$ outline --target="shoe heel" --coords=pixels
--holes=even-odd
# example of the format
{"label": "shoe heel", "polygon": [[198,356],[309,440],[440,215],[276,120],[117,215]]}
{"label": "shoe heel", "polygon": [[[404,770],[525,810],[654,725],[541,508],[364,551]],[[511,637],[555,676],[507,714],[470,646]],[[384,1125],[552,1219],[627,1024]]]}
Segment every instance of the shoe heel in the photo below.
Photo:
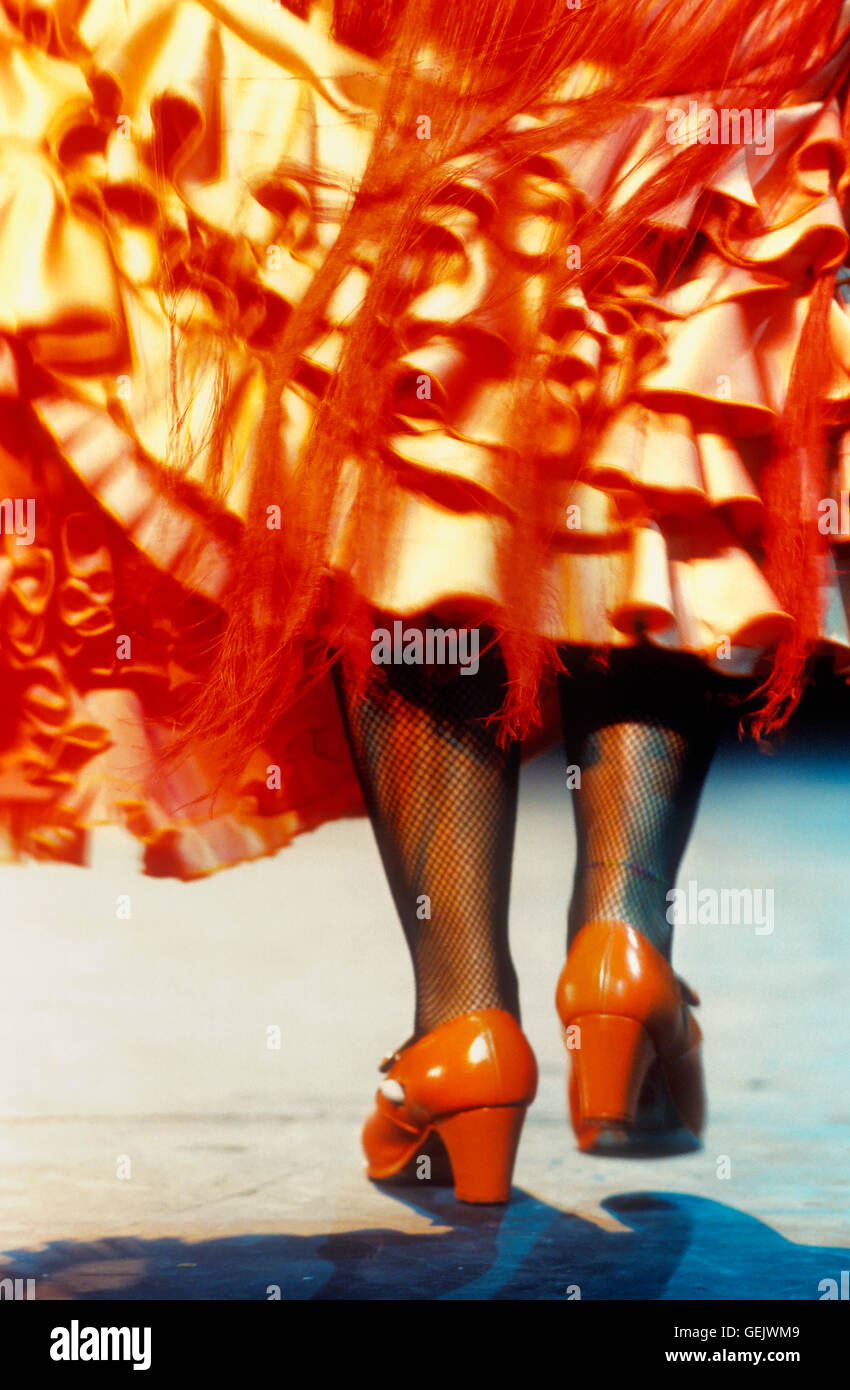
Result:
{"label": "shoe heel", "polygon": [[470,1203],[503,1203],[509,1201],[513,1169],[526,1109],[524,1105],[479,1108],[461,1112],[435,1122],[435,1127],[447,1151],[452,1168],[455,1194],[458,1200]]}
{"label": "shoe heel", "polygon": [[654,1043],[639,1020],[615,1015],[595,1014],[576,1018],[573,1023],[579,1027],[578,1046],[570,1049],[577,1087],[578,1102],[582,1123],[634,1123],[641,1089],[655,1054]]}

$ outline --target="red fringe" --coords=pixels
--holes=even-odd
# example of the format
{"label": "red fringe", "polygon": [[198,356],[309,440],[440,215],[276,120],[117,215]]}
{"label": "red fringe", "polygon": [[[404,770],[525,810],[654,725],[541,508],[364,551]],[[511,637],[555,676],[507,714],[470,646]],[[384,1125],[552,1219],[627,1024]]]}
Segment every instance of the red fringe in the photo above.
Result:
{"label": "red fringe", "polygon": [[817,279],[794,358],[786,402],[775,451],[762,480],[762,494],[768,517],[765,551],[765,575],[787,612],[795,619],[793,629],[777,648],[770,675],[762,687],[766,700],[750,726],[758,739],[784,725],[802,695],[808,663],[819,635],[822,604],[823,560],[827,544],[817,525],[817,503],[824,495],[826,484],[826,459],[823,403],[830,373],[823,346],[828,340],[828,323],[835,292],[834,270]]}
{"label": "red fringe", "polygon": [[[398,337],[399,304],[415,273],[425,210],[444,193],[447,162],[474,154],[518,163],[567,139],[595,139],[626,119],[642,103],[676,92],[701,92],[718,104],[774,108],[836,49],[840,0],[643,0],[585,0],[577,11],[564,0],[476,0],[448,6],[441,0],[337,0],[337,24],[347,41],[381,53],[388,80],[373,151],[358,194],[330,252],[273,350],[269,370],[269,401],[257,442],[252,505],[237,562],[226,627],[177,748],[199,739],[215,743],[233,768],[262,740],[291,703],[346,650],[353,679],[361,683],[375,674],[367,653],[372,619],[362,603],[329,582],[328,518],[346,508],[351,548],[340,567],[363,592],[376,592],[395,557],[384,553],[396,482],[380,446],[392,414],[391,366],[404,352]],[[824,274],[817,283],[797,350],[776,453],[765,476],[767,575],[796,624],[764,688],[767,700],[754,728],[763,733],[783,722],[798,698],[817,629],[821,536],[812,522],[814,503],[825,485],[820,399],[827,369],[822,354],[834,278]],[[499,716],[502,738],[523,737],[538,723],[540,677],[559,662],[552,644],[538,635],[547,630],[546,558],[552,527],[544,472],[532,452],[540,393],[539,338],[533,330],[518,348],[517,405],[512,414],[515,447],[505,451],[502,483],[513,523],[499,559],[506,611],[492,617],[508,668],[507,694]],[[661,138],[662,163],[650,183],[623,207],[599,206],[574,233],[583,248],[580,270],[550,264],[540,279],[551,304],[570,282],[590,291],[617,259],[635,253],[653,215],[694,185],[706,186],[729,155],[721,146],[671,147]],[[301,351],[327,328],[325,312],[338,283],[369,247],[370,286],[297,467],[281,458],[282,394],[302,368]],[[550,98],[564,72],[579,61],[599,65],[605,89],[561,103],[541,125],[511,134],[510,117]],[[284,501],[282,532],[266,529],[267,503]],[[430,114],[433,139],[421,142],[410,135],[420,112]],[[356,459],[360,478],[353,501],[347,494],[347,466]],[[577,475],[592,438],[589,428],[573,460]],[[440,59],[425,74],[416,60],[429,51]]]}

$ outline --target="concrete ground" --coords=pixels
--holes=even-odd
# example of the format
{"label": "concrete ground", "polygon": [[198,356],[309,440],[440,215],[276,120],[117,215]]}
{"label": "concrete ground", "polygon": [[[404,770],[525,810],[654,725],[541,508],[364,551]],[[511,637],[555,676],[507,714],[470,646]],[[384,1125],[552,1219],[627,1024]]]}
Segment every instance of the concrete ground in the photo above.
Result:
{"label": "concrete ground", "polygon": [[[662,1160],[579,1157],[565,1121],[564,1059],[551,997],[562,958],[562,925],[574,854],[569,798],[558,758],[541,759],[525,769],[515,872],[513,932],[527,1030],[541,1065],[540,1093],[524,1130],[512,1203],[505,1209],[461,1207],[447,1190],[377,1190],[362,1177],[358,1134],[376,1084],[378,1060],[409,1034],[411,994],[408,962],[365,820],[327,826],[271,859],[189,885],[140,876],[135,845],[116,830],[97,834],[91,871],[51,865],[0,869],[2,912],[0,1274],[36,1278],[36,1298],[398,1299],[641,1299],[818,1299],[820,1282],[850,1269],[848,922],[850,823],[850,748],[818,756],[792,751],[770,758],[730,747],[715,765],[681,879],[709,888],[774,889],[774,931],[741,923],[680,928],[675,964],[702,993],[711,1117],[703,1150]],[[130,895],[131,920],[116,918],[116,900]]]}

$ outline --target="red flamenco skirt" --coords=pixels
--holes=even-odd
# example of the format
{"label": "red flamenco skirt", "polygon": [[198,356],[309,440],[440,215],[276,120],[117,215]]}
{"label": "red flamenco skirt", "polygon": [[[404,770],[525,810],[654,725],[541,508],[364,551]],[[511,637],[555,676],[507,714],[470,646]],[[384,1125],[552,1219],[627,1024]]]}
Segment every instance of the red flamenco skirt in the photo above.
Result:
{"label": "red flamenco skirt", "polygon": [[[160,756],[226,614],[266,390],[261,346],[304,294],[335,237],[374,134],[368,64],[288,14],[244,0],[134,0],[126,6],[54,5],[40,28],[10,4],[0,11],[0,658],[2,665],[0,856],[84,862],[89,828],[119,821],[143,842],[145,871],[189,879],[275,851],[300,832],[364,809],[328,677],[288,711],[236,781],[220,787],[200,748],[169,769]],[[786,400],[794,355],[817,275],[844,261],[849,246],[839,204],[849,178],[839,112],[826,83],[792,94],[776,115],[773,148],[732,147],[720,178],[686,191],[653,225],[669,245],[690,244],[671,285],[660,290],[652,265],[624,257],[592,294],[571,290],[548,329],[551,438],[540,444],[550,533],[541,637],[604,650],[646,642],[695,655],[722,674],[753,674],[792,622],[764,575],[762,475]],[[401,315],[400,406],[381,449],[390,486],[381,545],[390,562],[379,572],[352,557],[345,504],[328,519],[328,570],[389,622],[433,613],[453,624],[497,623],[505,603],[498,554],[515,519],[501,488],[519,325],[533,321],[539,259],[605,196],[618,180],[623,198],[648,178],[667,102],[657,102],[608,138],[509,165],[499,157],[453,168],[444,199],[424,212],[429,228]],[[850,321],[838,299],[829,312],[833,554],[822,570],[822,645],[849,671]],[[361,263],[343,280],[326,327],[285,396],[289,456],[296,456],[369,277]],[[578,479],[567,463],[589,403],[605,421]],[[347,465],[353,497],[360,464]]]}

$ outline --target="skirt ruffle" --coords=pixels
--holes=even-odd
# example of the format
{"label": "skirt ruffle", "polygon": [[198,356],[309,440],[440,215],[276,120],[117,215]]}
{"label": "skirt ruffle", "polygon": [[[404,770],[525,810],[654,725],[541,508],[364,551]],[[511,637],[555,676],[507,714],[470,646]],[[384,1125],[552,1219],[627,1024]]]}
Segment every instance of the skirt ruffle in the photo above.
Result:
{"label": "skirt ruffle", "polygon": [[[335,239],[370,152],[381,75],[289,14],[242,0],[63,0],[41,5],[5,0],[0,15],[0,462],[3,497],[34,500],[34,542],[5,534],[0,576],[6,727],[0,774],[4,853],[83,861],[89,826],[118,819],[144,842],[146,871],[192,877],[278,849],[299,832],[363,808],[329,680],[324,680],[281,723],[237,785],[218,789],[200,751],[166,776],[158,757],[227,604],[235,544],[245,514],[266,393],[263,352],[307,289]],[[849,246],[839,204],[849,180],[839,112],[823,76],[776,113],[773,151],[737,146],[712,186],[694,186],[648,228],[675,248],[689,241],[697,207],[701,231],[663,292],[649,263],[632,254],[590,291],[566,293],[541,329],[545,437],[536,441],[550,508],[545,635],[563,643],[612,648],[642,641],[695,654],[724,674],[750,674],[791,623],[761,571],[762,473],[785,401],[795,349],[817,272],[843,263]],[[625,198],[653,176],[653,157],[667,107],[658,102],[606,139],[509,164],[501,153],[453,164],[444,199],[426,210],[398,331],[393,421],[381,448],[393,485],[383,545],[391,561],[378,584],[350,560],[345,499],[329,522],[331,568],[378,610],[400,616],[444,611],[473,622],[496,619],[504,603],[496,555],[516,519],[502,484],[512,445],[515,345],[539,311],[539,270],[553,254],[581,254],[576,229],[603,197]],[[287,456],[295,459],[370,279],[366,248],[335,294],[324,326],[285,392]],[[837,300],[828,323],[833,376],[828,392],[836,511],[850,488],[850,322]],[[823,641],[842,669],[850,667],[846,535],[839,526],[823,581]],[[569,461],[588,419],[605,419],[579,477]],[[542,110],[517,116],[519,126],[547,120]]]}
{"label": "skirt ruffle", "polygon": [[[811,102],[777,112],[774,153],[737,150],[716,186],[699,188],[658,216],[654,229],[674,246],[691,236],[690,219],[702,199],[701,234],[669,289],[660,293],[650,265],[625,259],[590,298],[572,290],[546,328],[549,437],[534,444],[544,457],[552,506],[548,635],[568,643],[619,646],[643,637],[662,646],[694,652],[726,672],[749,673],[790,624],[760,570],[765,517],[760,482],[787,393],[794,355],[816,273],[843,262],[848,244],[838,200],[848,178],[836,104]],[[535,267],[553,254],[570,255],[574,228],[618,178],[629,191],[653,173],[645,158],[663,127],[664,111],[648,108],[643,129],[584,150],[572,147],[503,171],[460,168],[443,207],[431,211],[435,240],[433,267],[419,268],[425,287],[410,301],[402,329],[412,346],[399,363],[398,430],[386,443],[398,477],[397,504],[385,547],[397,559],[386,582],[368,592],[376,607],[402,613],[434,608],[463,592],[477,610],[503,607],[497,561],[502,531],[513,524],[496,457],[512,448],[513,344],[535,314]],[[842,303],[833,303],[829,326],[832,373],[828,396],[836,455],[835,496],[847,485],[841,426],[850,419],[850,323]],[[824,638],[847,663],[850,647],[839,560],[824,569]],[[592,408],[602,404],[607,422],[577,478],[570,475],[570,454]],[[425,402],[415,399],[414,384],[426,383]],[[445,274],[448,247],[454,274]]]}

